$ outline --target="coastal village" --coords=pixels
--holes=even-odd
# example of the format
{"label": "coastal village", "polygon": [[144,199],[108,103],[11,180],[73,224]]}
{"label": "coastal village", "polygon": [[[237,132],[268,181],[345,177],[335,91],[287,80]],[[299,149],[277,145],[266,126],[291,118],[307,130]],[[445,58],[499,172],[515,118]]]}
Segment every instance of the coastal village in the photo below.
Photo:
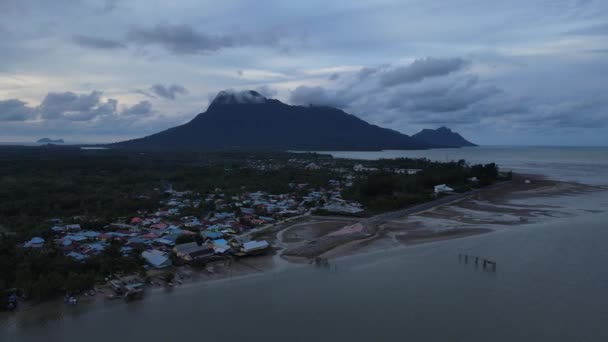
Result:
{"label": "coastal village", "polygon": [[[360,203],[345,201],[341,194],[342,188],[352,186],[353,173],[372,171],[357,165],[350,173],[342,169],[343,179],[329,181],[326,187],[315,189],[306,183],[288,183],[291,193],[271,194],[263,191],[247,192],[236,195],[227,195],[219,189],[205,196],[189,191],[177,191],[170,185],[165,189],[154,189],[163,192],[166,199],[161,202],[156,212],[137,211],[132,217],[122,217],[101,229],[89,229],[85,223],[77,223],[83,218],[74,216],[71,221],[55,218],[49,220],[52,241],[47,241],[41,237],[34,237],[23,244],[23,248],[41,248],[51,243],[68,257],[76,261],[82,262],[93,256],[100,254],[110,246],[118,246],[123,257],[138,255],[145,261],[147,273],[155,274],[169,268],[187,265],[203,265],[210,261],[225,260],[264,254],[274,248],[267,240],[255,240],[252,233],[271,227],[286,219],[301,217],[317,210],[336,215],[360,215],[365,211]],[[129,299],[142,294],[145,280],[140,277],[128,275],[108,280],[115,293],[107,296],[112,299],[122,297]],[[203,217],[181,214],[185,212],[203,212],[203,208],[213,208]],[[66,298],[67,304],[76,304],[78,299],[69,293]],[[316,170],[322,167],[314,163],[307,163],[303,168]],[[253,165],[253,167],[267,168],[267,165]]]}
{"label": "coastal village", "polygon": [[[169,182],[161,181],[146,193],[134,194],[135,198],[155,198],[160,202],[149,202],[157,209],[136,210],[131,214],[103,220],[103,227],[95,217],[84,215],[46,219],[47,227],[41,227],[43,233],[32,237],[19,246],[24,250],[57,251],[73,263],[85,265],[90,261],[106,264],[122,260],[135,266],[129,272],[107,267],[95,277],[94,286],[88,289],[78,285],[64,288],[66,304],[77,304],[83,296],[94,296],[100,292],[108,299],[134,299],[142,296],[146,288],[158,286],[172,287],[180,285],[185,278],[202,274],[216,280],[234,267],[244,267],[249,259],[254,264],[270,259],[253,257],[280,251],[280,256],[288,261],[313,263],[327,267],[327,260],[319,256],[338,246],[374,236],[382,220],[374,220],[369,208],[345,195],[361,182],[373,177],[385,177],[381,179],[419,177],[427,161],[407,160],[395,163],[367,161],[357,161],[307,156],[303,158],[279,159],[245,159],[239,168],[264,173],[271,172],[295,172],[287,178],[293,182],[274,187],[288,190],[274,193],[267,190],[247,191],[244,187],[218,188],[202,193],[181,186],[177,188]],[[461,191],[454,188],[463,184],[436,184],[420,194],[426,200]],[[17,290],[8,300],[9,309],[14,309],[18,305]],[[476,176],[462,180],[471,185],[478,182]],[[240,172],[226,165],[223,172]],[[246,266],[258,271],[257,266]]]}

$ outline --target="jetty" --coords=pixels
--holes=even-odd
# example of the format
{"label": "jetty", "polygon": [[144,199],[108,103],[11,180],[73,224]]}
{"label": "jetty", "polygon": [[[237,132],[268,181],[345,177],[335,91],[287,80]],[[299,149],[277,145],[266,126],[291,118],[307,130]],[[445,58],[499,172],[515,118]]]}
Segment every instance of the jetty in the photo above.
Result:
{"label": "jetty", "polygon": [[467,254],[463,254],[461,253],[459,254],[458,255],[459,261],[464,261],[465,264],[468,264],[470,260],[472,264],[473,263],[477,266],[481,264],[484,270],[488,270],[494,272],[496,272],[497,267],[497,263],[495,261],[480,257]]}

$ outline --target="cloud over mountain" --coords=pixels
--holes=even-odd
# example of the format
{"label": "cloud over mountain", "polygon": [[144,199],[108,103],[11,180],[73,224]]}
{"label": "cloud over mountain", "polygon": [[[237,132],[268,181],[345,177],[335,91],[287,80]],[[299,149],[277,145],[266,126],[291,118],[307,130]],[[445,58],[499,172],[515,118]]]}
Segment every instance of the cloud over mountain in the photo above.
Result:
{"label": "cloud over mountain", "polygon": [[467,63],[464,59],[458,58],[451,58],[447,59],[437,58],[425,58],[416,60],[408,66],[400,66],[384,71],[380,70],[382,73],[380,81],[382,85],[389,87],[405,83],[419,82],[427,78],[433,77],[444,76],[462,69]]}
{"label": "cloud over mountain", "polygon": [[408,116],[409,120],[414,121],[430,113],[450,113],[469,109],[475,104],[488,99],[501,92],[496,86],[480,81],[477,76],[464,72],[464,67],[471,62],[458,58],[440,59],[434,58],[417,59],[408,65],[397,66],[391,65],[363,68],[357,73],[340,76],[340,82],[328,88],[320,86],[299,86],[290,93],[290,102],[296,104],[330,105],[352,110],[365,116],[377,114],[385,116],[383,122],[396,121],[391,116]]}
{"label": "cloud over mountain", "polygon": [[[605,87],[608,70],[608,2],[604,0],[554,0],[491,2],[480,0],[455,1],[443,0],[432,1],[370,0],[333,2],[310,0],[296,4],[273,0],[263,5],[230,0],[218,2],[188,1],[187,7],[168,0],[156,2],[115,0],[0,0],[0,117],[4,130],[31,141],[45,125],[51,135],[60,129],[64,138],[69,127],[86,126],[88,133],[111,134],[118,131],[124,136],[138,137],[150,122],[157,129],[176,124],[201,111],[208,102],[206,95],[224,89],[255,89],[260,93],[293,103],[335,105],[374,123],[409,133],[433,125],[448,125],[481,143],[520,143],[527,136],[540,137],[534,143],[558,143],[579,144],[582,136],[596,144],[606,144],[608,126]],[[43,109],[37,108],[49,93],[61,94],[50,96]],[[106,90],[95,103],[94,89]],[[64,89],[70,89],[78,98],[62,93]]]}

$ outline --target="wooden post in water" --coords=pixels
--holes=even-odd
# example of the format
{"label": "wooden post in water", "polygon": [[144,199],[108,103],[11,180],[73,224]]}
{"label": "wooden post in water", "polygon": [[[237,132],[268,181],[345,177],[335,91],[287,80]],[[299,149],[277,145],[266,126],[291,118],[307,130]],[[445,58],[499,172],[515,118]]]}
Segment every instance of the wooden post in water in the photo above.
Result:
{"label": "wooden post in water", "polygon": [[497,263],[488,259],[477,256],[468,255],[468,254],[459,253],[458,256],[460,262],[464,258],[465,265],[469,263],[468,262],[469,257],[474,258],[474,262],[476,267],[482,262],[482,266],[484,270],[488,268],[490,266],[492,266],[491,272],[496,272],[497,267]]}

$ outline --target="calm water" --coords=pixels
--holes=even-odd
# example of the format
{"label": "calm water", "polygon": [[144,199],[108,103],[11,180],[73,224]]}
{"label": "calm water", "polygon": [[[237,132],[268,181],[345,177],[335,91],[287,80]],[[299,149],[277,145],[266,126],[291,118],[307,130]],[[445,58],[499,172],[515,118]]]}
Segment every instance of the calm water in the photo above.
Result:
{"label": "calm water", "polygon": [[495,147],[472,147],[456,149],[442,149],[407,151],[355,152],[347,152],[341,151],[325,152],[339,158],[351,158],[372,160],[382,158],[397,158],[401,157],[420,158],[426,158],[438,161],[455,160],[464,159],[471,163],[483,163],[496,162],[504,170],[511,170],[515,172],[543,174],[555,179],[575,181],[592,184],[608,184],[608,147],[511,147],[497,146]]}
{"label": "calm water", "polygon": [[[149,296],[143,301],[130,304],[114,303],[86,308],[80,306],[46,311],[45,315],[4,315],[1,320],[0,341],[128,341],[220,340],[313,341],[608,341],[608,246],[608,196],[605,191],[585,195],[532,199],[530,203],[558,205],[577,211],[580,215],[521,226],[475,237],[378,252],[333,261],[337,269],[325,271],[304,267],[233,281],[181,288],[167,295]],[[607,184],[608,149],[527,150],[517,149],[477,149],[449,150],[451,159],[465,158],[474,161],[497,161],[504,166],[543,173],[562,179],[584,179],[594,184]],[[459,262],[457,255],[461,252],[481,255],[498,261],[497,273],[489,273]],[[401,156],[403,152],[390,151],[377,153],[376,157]],[[429,158],[441,158],[442,151],[424,151]],[[373,158],[366,153],[358,157]]]}

